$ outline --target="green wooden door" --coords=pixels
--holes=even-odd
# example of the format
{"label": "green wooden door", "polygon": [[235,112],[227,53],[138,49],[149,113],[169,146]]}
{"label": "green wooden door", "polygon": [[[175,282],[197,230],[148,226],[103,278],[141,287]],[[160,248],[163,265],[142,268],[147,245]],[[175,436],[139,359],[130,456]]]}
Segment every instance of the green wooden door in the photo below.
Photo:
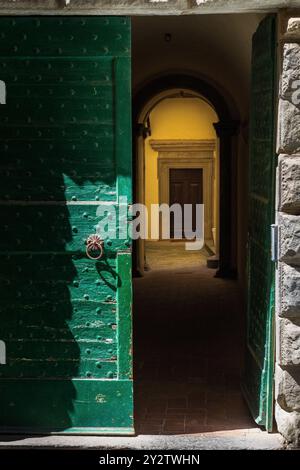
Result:
{"label": "green wooden door", "polygon": [[271,430],[273,422],[273,378],[274,362],[273,339],[274,287],[274,264],[271,260],[271,225],[274,221],[275,203],[274,199],[275,169],[276,159],[274,141],[275,107],[275,53],[276,49],[275,24],[275,16],[270,16],[263,20],[253,38],[251,108],[250,149],[249,213],[248,262],[248,316],[246,364],[244,382],[245,394],[254,418],[257,423]]}
{"label": "green wooden door", "polygon": [[98,222],[97,209],[101,206],[118,205],[118,196],[127,196],[130,204],[131,181],[130,19],[118,17],[1,17],[0,22],[0,79],[6,83],[7,104],[0,106],[1,160],[0,206],[1,210],[0,243],[1,312],[0,339],[6,342],[7,363],[0,366],[0,431],[8,432],[133,433],[131,358],[131,244],[129,239],[119,240],[117,235],[105,241],[103,258],[95,262],[86,256],[86,239],[94,233]]}

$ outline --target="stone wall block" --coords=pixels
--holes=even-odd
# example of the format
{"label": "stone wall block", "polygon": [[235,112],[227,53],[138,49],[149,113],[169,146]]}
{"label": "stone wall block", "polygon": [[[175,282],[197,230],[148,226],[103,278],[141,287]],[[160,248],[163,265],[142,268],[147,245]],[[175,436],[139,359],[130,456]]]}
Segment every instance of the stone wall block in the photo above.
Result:
{"label": "stone wall block", "polygon": [[283,52],[283,58],[282,71],[281,82],[280,95],[282,99],[294,102],[295,100],[294,95],[299,97],[299,93],[297,93],[297,89],[299,89],[299,86],[295,86],[295,82],[299,81],[300,79],[299,60],[300,62],[300,45],[297,43],[289,43],[284,45]]}
{"label": "stone wall block", "polygon": [[275,414],[278,430],[286,440],[287,442],[292,444],[292,446],[297,447],[300,445],[300,412],[295,411],[293,412],[288,412],[281,408],[277,402],[275,410]]}
{"label": "stone wall block", "polygon": [[283,54],[283,67],[281,81],[279,107],[278,143],[278,153],[283,153],[292,154],[300,152],[300,70],[299,66],[300,60],[300,45],[295,43],[285,44]]}
{"label": "stone wall block", "polygon": [[278,197],[277,217],[279,229],[279,259],[277,275],[276,292],[276,354],[275,391],[276,401],[275,414],[278,430],[290,445],[296,446],[300,445],[300,66],[300,18],[289,18],[286,31],[281,38],[286,42],[283,46],[281,81],[279,87],[277,150],[280,155],[277,185]]}
{"label": "stone wall block", "polygon": [[300,19],[296,17],[295,18],[291,17],[293,18],[289,18],[287,24],[287,30],[285,34],[284,35],[285,40],[289,40],[293,39],[297,42],[300,38]]}
{"label": "stone wall block", "polygon": [[278,312],[279,316],[283,317],[300,319],[300,267],[296,267],[290,266],[284,263],[279,263],[278,270]]}
{"label": "stone wall block", "polygon": [[278,214],[279,236],[279,257],[280,261],[286,262],[288,264],[295,266],[300,266],[300,216],[297,216],[281,213]]}
{"label": "stone wall block", "polygon": [[296,215],[300,215],[300,155],[296,155],[291,157],[284,155],[280,155],[279,160],[280,183],[279,194],[279,209],[280,211]]}
{"label": "stone wall block", "polygon": [[278,332],[278,364],[283,367],[296,366],[300,367],[300,319],[280,319],[277,324]]}
{"label": "stone wall block", "polygon": [[290,102],[286,100],[280,99],[279,102],[279,107],[280,121],[278,127],[278,138],[277,153],[285,153],[292,154],[300,152],[300,108],[294,105]]}
{"label": "stone wall block", "polygon": [[291,367],[287,369],[283,369],[278,366],[276,368],[276,399],[282,409],[289,412],[294,411],[300,412],[300,369],[297,367]]}

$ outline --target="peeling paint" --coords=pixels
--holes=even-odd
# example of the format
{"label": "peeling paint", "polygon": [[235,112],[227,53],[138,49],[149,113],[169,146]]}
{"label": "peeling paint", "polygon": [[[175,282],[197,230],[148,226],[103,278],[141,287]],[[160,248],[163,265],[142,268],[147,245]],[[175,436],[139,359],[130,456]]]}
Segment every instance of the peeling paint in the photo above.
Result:
{"label": "peeling paint", "polygon": [[0,340],[0,364],[5,365],[6,363],[6,345],[4,341]]}
{"label": "peeling paint", "polygon": [[95,401],[98,403],[105,403],[107,402],[106,397],[106,396],[101,394],[97,394],[95,398]]}
{"label": "peeling paint", "polygon": [[6,85],[4,81],[2,80],[0,80],[0,104],[5,105],[6,103]]}

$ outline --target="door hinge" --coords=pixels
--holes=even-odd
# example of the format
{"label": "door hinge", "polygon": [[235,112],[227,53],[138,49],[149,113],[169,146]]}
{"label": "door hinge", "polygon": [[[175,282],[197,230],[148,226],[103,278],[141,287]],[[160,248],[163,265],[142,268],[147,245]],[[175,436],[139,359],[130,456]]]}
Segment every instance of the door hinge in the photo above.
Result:
{"label": "door hinge", "polygon": [[272,225],[271,226],[271,259],[273,262],[277,262],[279,258],[279,240],[278,233],[279,235],[278,225],[274,224]]}

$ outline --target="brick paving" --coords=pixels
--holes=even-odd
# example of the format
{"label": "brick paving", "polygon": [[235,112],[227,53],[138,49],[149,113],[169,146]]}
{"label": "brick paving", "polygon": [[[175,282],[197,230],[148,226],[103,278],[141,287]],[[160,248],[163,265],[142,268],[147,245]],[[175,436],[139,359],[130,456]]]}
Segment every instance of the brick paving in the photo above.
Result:
{"label": "brick paving", "polygon": [[204,266],[192,267],[188,270],[186,266],[181,269],[151,271],[143,278],[136,279],[134,285],[134,307],[135,407],[136,430],[138,434],[191,434],[257,428],[243,399],[240,387],[240,377],[243,364],[243,352],[245,327],[244,322],[245,315],[237,282],[213,278],[215,271],[209,270]]}

